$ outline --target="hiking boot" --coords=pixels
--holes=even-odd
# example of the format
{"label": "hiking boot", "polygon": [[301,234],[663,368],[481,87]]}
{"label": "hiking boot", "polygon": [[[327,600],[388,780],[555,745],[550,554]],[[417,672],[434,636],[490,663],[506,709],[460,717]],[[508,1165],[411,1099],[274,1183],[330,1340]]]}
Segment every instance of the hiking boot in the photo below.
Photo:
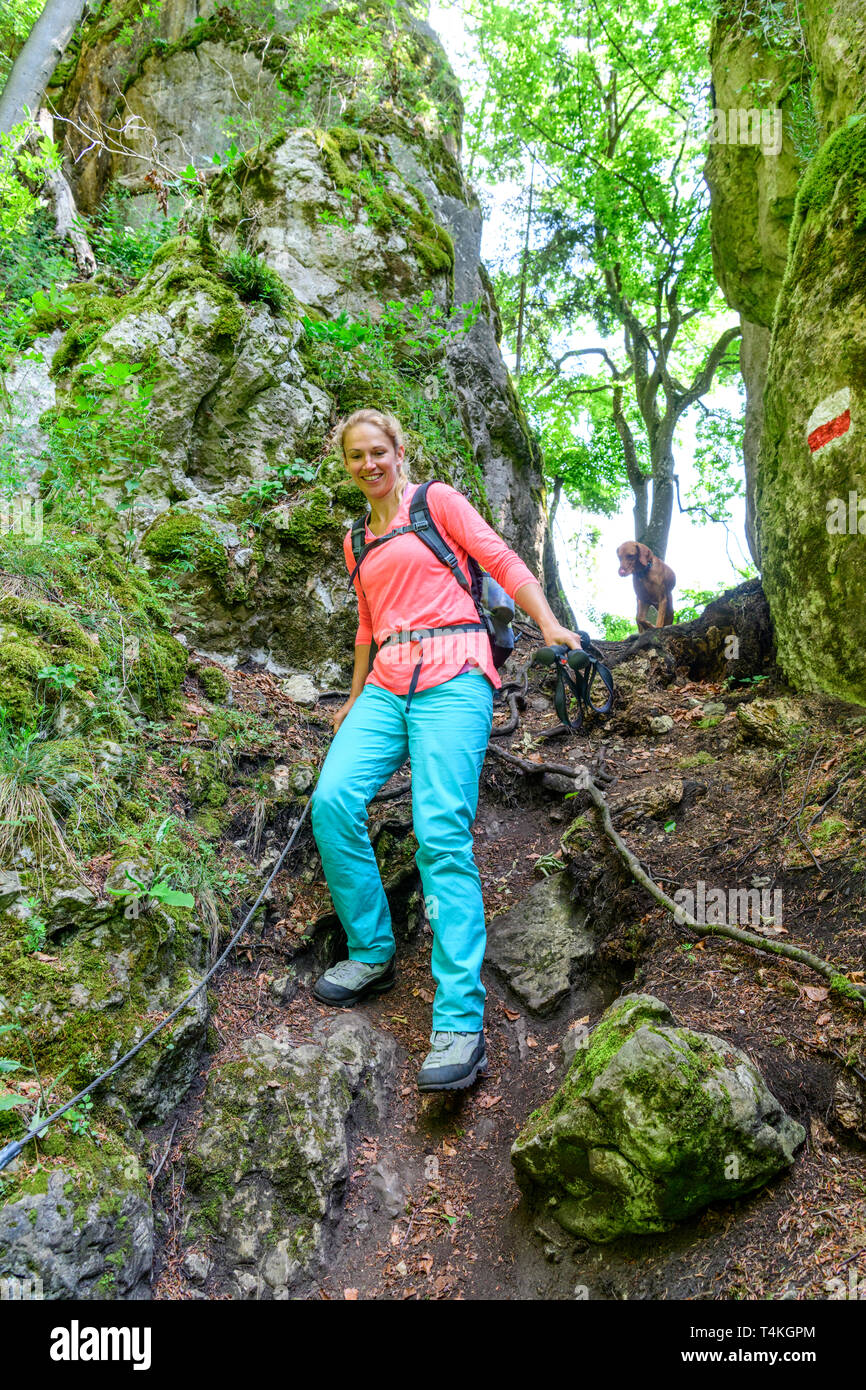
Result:
{"label": "hiking boot", "polygon": [[367,963],[350,959],[341,961],[324,973],[313,985],[313,995],[321,1001],[334,1006],[349,1007],[371,994],[379,994],[391,989],[396,981],[395,958],[393,955],[386,963]]}
{"label": "hiking boot", "polygon": [[432,1047],[418,1075],[418,1087],[421,1092],[464,1089],[473,1084],[479,1074],[487,1074],[486,1046],[483,1032],[461,1032],[437,1031],[430,1034]]}

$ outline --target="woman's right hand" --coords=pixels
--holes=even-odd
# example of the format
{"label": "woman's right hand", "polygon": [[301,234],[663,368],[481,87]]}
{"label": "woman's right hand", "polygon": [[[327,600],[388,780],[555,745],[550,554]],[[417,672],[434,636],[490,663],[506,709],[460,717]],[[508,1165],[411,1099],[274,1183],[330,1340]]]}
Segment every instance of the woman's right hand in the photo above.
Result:
{"label": "woman's right hand", "polygon": [[343,721],[346,717],[355,701],[355,697],[353,696],[334,712],[333,718],[334,734],[338,731]]}

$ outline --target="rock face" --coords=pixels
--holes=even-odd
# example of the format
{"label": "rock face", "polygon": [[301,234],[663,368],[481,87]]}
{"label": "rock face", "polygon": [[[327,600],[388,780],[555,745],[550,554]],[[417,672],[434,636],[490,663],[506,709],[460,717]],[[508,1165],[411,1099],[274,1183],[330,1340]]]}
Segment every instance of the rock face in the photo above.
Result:
{"label": "rock face", "polygon": [[94,1143],[80,1138],[74,1148],[75,1165],[51,1168],[51,1152],[57,1141],[52,1137],[39,1142],[46,1146],[45,1165],[16,1195],[16,1199],[0,1207],[0,1279],[41,1280],[45,1299],[149,1299],[154,1242],[153,1219],[145,1171],[136,1155],[112,1141],[98,1149]]}
{"label": "rock face", "polygon": [[566,874],[554,873],[530,889],[523,899],[507,912],[497,916],[489,923],[486,959],[505,980],[515,995],[530,1012],[542,1016],[549,1014],[569,996],[576,975],[593,960],[594,940],[585,927],[586,914],[571,900],[570,881]]}
{"label": "rock face", "polygon": [[800,62],[796,51],[770,50],[760,44],[732,9],[722,11],[713,28],[710,57],[713,77],[714,107],[727,113],[749,107],[779,109],[783,114],[781,149],[729,141],[711,144],[704,173],[711,192],[713,257],[716,276],[729,304],[739,312],[742,331],[740,362],[747,393],[744,457],[746,469],[747,534],[753,558],[760,560],[756,530],[756,476],[770,328],[787,258],[787,239],[800,165],[790,138],[791,109],[799,90]]}
{"label": "rock face", "polygon": [[[416,482],[435,476],[462,488],[537,574],[566,622],[547,531],[539,449],[530,435],[498,347],[499,316],[480,257],[481,210],[460,168],[462,102],[439,41],[410,6],[338,7],[308,19],[279,7],[256,18],[207,1],[166,0],[156,17],[132,20],[114,3],[85,27],[77,49],[61,67],[55,98],[67,116],[70,173],[81,207],[95,211],[107,194],[120,195],[130,223],[181,208],[170,174],[196,169],[202,200],[186,203],[180,228],[132,291],[76,292],[58,320],[68,329],[51,365],[59,409],[72,419],[93,362],[112,370],[131,363],[151,384],[147,458],[140,458],[130,522],[153,574],[168,568],[180,583],[189,643],[229,665],[252,659],[325,685],[339,683],[351,669],[356,610],[342,555],[343,530],[365,503],[326,443],[337,417],[362,405],[391,410],[406,428],[410,474]],[[128,450],[113,448],[101,468],[101,492],[113,510],[129,486]],[[226,272],[226,260],[240,251],[266,269],[271,289],[240,287]],[[126,121],[126,134],[106,152],[83,133],[91,112],[107,127]],[[367,325],[365,337],[340,328],[347,320]],[[218,154],[233,142],[233,160]]]}
{"label": "rock face", "polygon": [[777,156],[745,144],[712,145],[706,171],[712,192],[712,236],[717,277],[730,304],[740,311],[744,331],[741,358],[748,396],[745,444],[750,540],[762,566],[764,587],[774,620],[780,664],[792,684],[866,702],[863,605],[852,601],[866,582],[866,553],[860,539],[866,526],[866,487],[858,436],[866,376],[866,339],[864,327],[864,165],[866,145],[861,109],[866,91],[863,8],[853,2],[831,7],[809,0],[795,15],[781,16],[773,47],[732,4],[721,12],[714,28],[712,58],[715,101],[718,108],[777,107],[783,114],[783,143]]}
{"label": "rock face", "polygon": [[360,1015],[347,1014],[334,1021],[319,1043],[294,1046],[288,1037],[259,1035],[243,1046],[244,1059],[215,1069],[208,1078],[201,1128],[187,1167],[187,1186],[193,1196],[187,1240],[207,1243],[221,1271],[229,1271],[230,1292],[236,1297],[285,1299],[320,1268],[331,1225],[337,1216],[348,1173],[348,1144],[352,1126],[361,1123],[374,1130],[385,1116],[398,1051],[392,1039],[372,1028]]}
{"label": "rock face", "polygon": [[533,1114],[511,1150],[518,1185],[534,1201],[545,1201],[547,1210],[570,1233],[603,1243],[628,1233],[661,1232],[715,1200],[729,1200],[753,1191],[790,1165],[806,1132],[783,1111],[746,1055],[721,1038],[678,1027],[668,1007],[652,996],[632,995],[617,1000],[577,1051],[564,1084],[549,1103]]}

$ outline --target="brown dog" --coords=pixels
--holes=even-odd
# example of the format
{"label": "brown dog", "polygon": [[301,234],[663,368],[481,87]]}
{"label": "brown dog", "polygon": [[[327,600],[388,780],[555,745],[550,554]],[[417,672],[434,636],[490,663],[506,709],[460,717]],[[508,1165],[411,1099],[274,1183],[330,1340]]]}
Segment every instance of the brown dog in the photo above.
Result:
{"label": "brown dog", "polygon": [[639,631],[646,631],[652,626],[647,620],[648,606],[654,606],[657,610],[657,628],[674,622],[672,592],[676,585],[676,576],[670,567],[662,560],[655,556],[647,546],[630,540],[619,546],[616,552],[620,561],[619,576],[632,575],[637,601],[637,623]]}

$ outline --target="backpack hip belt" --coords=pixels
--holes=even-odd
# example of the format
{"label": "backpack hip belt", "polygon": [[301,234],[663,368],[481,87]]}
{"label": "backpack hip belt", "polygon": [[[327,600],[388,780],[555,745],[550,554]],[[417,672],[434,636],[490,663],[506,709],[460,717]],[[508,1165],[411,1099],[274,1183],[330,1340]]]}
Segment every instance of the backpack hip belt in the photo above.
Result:
{"label": "backpack hip belt", "polygon": [[[437,633],[454,633],[480,630],[487,632],[486,624],[479,622],[468,622],[458,624],[402,630],[388,635],[381,644],[379,650],[390,644],[397,644],[421,640]],[[408,712],[415,691],[423,662],[423,647],[418,661],[414,667],[405,707]]]}

